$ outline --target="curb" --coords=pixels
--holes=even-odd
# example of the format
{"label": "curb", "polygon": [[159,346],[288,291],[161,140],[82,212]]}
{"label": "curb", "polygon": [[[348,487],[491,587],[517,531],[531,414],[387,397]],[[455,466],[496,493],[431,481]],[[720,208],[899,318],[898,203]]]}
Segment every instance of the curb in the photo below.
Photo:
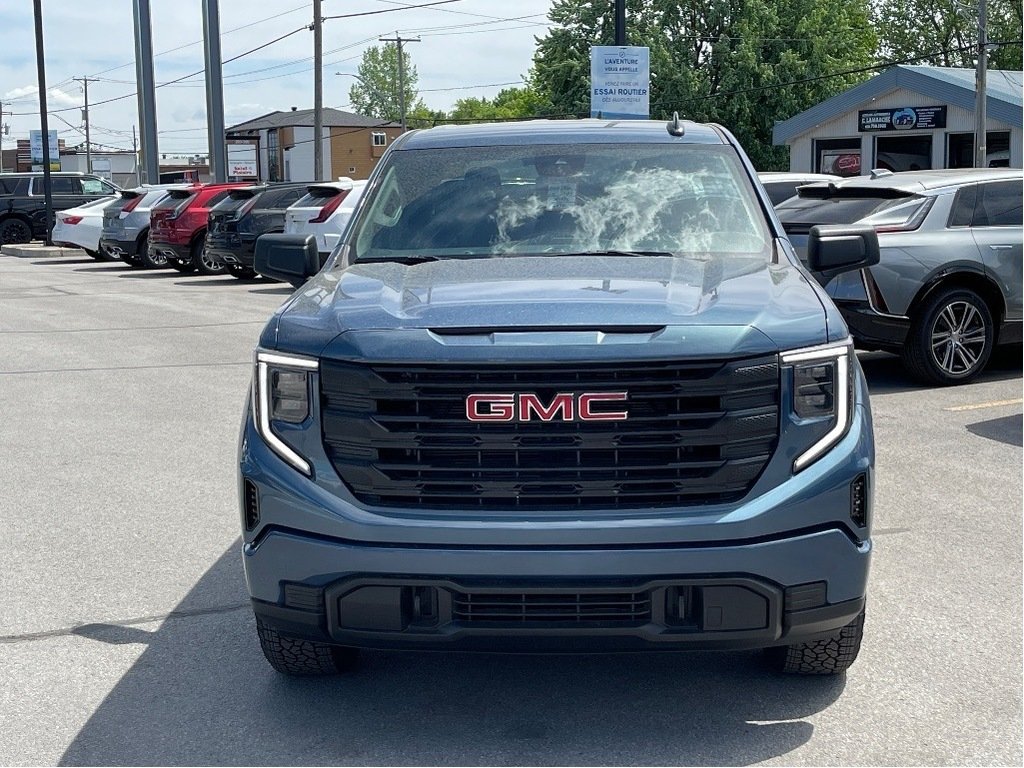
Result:
{"label": "curb", "polygon": [[39,244],[20,244],[16,245],[6,245],[0,246],[0,252],[4,255],[26,258],[37,257],[71,257],[80,256],[84,254],[83,250],[76,248],[70,248],[55,246],[47,246]]}

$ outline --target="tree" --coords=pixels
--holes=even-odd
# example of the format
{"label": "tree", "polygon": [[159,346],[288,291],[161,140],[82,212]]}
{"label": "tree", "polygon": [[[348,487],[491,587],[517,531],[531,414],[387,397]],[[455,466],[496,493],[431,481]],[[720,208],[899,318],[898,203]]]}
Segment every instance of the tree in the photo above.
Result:
{"label": "tree", "polygon": [[[357,70],[357,79],[349,91],[350,101],[358,113],[384,120],[399,121],[401,116],[398,82],[398,67],[397,44],[386,43],[382,46],[372,46],[365,51]],[[412,64],[408,51],[403,51],[405,101],[407,114],[415,111],[426,110],[426,106],[418,97],[418,76],[416,68]]]}
{"label": "tree", "polygon": [[[974,68],[976,59],[977,31],[977,0],[880,0],[873,17],[879,33],[882,55],[888,60],[901,60],[913,57],[922,57],[917,63],[953,67]],[[988,40],[996,42],[1021,40],[1022,20],[1022,6],[1018,0],[987,0]],[[1019,70],[1021,65],[1021,45],[998,46],[989,52],[989,66],[995,69]]]}
{"label": "tree", "polygon": [[540,117],[549,111],[550,107],[536,91],[528,87],[523,88],[515,87],[502,89],[492,100],[485,98],[469,97],[457,100],[448,118],[452,120],[467,121],[477,120],[484,121],[489,120]]}
{"label": "tree", "polygon": [[[870,24],[870,0],[792,0],[784,4],[766,0],[627,0],[627,43],[649,45],[651,64],[651,117],[665,119],[674,111],[690,119],[721,122],[736,134],[759,170],[786,167],[787,149],[771,146],[773,122],[788,118],[868,77],[869,73],[820,77],[873,64],[877,41]],[[589,114],[590,46],[614,44],[613,3],[584,0],[556,0],[548,16],[556,25],[538,43],[530,82],[556,113]]]}

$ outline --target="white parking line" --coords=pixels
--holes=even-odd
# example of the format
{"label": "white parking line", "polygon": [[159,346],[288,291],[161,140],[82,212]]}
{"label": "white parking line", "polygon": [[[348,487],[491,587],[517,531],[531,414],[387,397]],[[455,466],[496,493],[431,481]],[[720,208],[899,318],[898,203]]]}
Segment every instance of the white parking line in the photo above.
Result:
{"label": "white parking line", "polygon": [[973,404],[950,407],[943,410],[954,412],[975,410],[1013,405],[1018,405],[1024,403],[1024,399],[1017,398],[1015,399],[999,400]]}

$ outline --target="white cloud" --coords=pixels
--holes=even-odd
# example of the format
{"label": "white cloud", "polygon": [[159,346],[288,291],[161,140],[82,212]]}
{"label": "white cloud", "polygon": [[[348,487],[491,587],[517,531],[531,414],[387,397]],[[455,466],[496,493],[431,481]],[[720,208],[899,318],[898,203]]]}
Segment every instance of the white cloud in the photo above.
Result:
{"label": "white cloud", "polygon": [[[354,72],[363,51],[384,35],[420,36],[422,41],[407,48],[417,69],[423,98],[430,107],[448,109],[460,96],[494,96],[501,87],[479,88],[481,84],[515,81],[529,70],[535,46],[534,35],[543,34],[552,0],[518,0],[502,3],[491,0],[464,0],[455,4],[402,10],[380,15],[331,20],[324,23],[324,106],[347,108],[350,78],[334,77],[334,71]],[[50,110],[67,109],[60,115],[74,124],[80,123],[81,90],[71,77],[94,76],[89,85],[94,141],[129,147],[132,128],[139,124],[134,82],[132,13],[125,13],[121,2],[68,3],[47,18],[46,41]],[[280,109],[312,107],[312,35],[306,29],[263,48],[272,39],[310,22],[310,4],[229,0],[220,0],[223,57],[227,59],[257,48],[256,53],[225,64],[224,98],[228,125]],[[153,46],[159,54],[154,61],[156,81],[163,82],[203,69],[202,24],[199,1],[153,3]],[[201,75],[156,90],[157,117],[161,151],[205,151],[205,100]],[[0,88],[35,82],[34,40],[12,25],[0,24],[0,48],[12,63],[0,60]],[[2,97],[13,137],[23,138],[40,126],[34,86],[12,89]],[[0,0],[0,5],[18,5],[24,23],[31,25],[31,4]],[[399,0],[358,4],[361,8],[400,8]],[[495,17],[527,17],[522,20],[495,23]],[[96,46],[96,40],[117,41],[117,46]],[[51,121],[51,127],[70,132],[62,123]],[[286,6],[273,15],[273,6]]]}
{"label": "white cloud", "polygon": [[[62,107],[73,107],[82,105],[81,95],[70,94],[59,88],[48,88],[47,93],[47,104],[49,108]],[[6,92],[3,97],[3,101],[22,99],[29,97],[35,97],[38,93],[38,87],[33,85],[26,85]]]}

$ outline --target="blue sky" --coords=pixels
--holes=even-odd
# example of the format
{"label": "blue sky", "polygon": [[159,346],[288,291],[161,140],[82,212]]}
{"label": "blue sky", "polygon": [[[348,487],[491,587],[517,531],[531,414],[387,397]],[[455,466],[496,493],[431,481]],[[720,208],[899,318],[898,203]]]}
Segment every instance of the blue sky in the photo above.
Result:
{"label": "blue sky", "polygon": [[[354,79],[335,76],[334,72],[355,72],[362,52],[383,35],[420,36],[422,41],[408,46],[418,72],[421,97],[433,108],[446,109],[463,96],[494,96],[507,83],[519,80],[530,68],[535,36],[544,34],[551,0],[459,0],[430,8],[408,9],[357,18],[325,21],[324,29],[324,105],[348,109],[348,91]],[[135,96],[100,104],[96,103],[133,93],[135,81],[132,0],[43,0],[49,123],[70,144],[80,143],[82,88],[72,77],[98,77],[90,86],[92,141],[112,147],[130,148],[132,126],[138,123]],[[303,30],[277,43],[224,66],[226,119],[229,125],[278,109],[312,107],[312,32]],[[28,137],[28,131],[39,127],[32,5],[28,0],[0,1],[0,101],[11,131],[5,142]],[[313,3],[299,0],[220,0],[223,59],[229,58],[310,23]],[[157,83],[203,69],[201,0],[151,0]],[[156,90],[161,154],[206,152],[203,75]],[[400,8],[428,0],[323,0],[323,16]]]}

